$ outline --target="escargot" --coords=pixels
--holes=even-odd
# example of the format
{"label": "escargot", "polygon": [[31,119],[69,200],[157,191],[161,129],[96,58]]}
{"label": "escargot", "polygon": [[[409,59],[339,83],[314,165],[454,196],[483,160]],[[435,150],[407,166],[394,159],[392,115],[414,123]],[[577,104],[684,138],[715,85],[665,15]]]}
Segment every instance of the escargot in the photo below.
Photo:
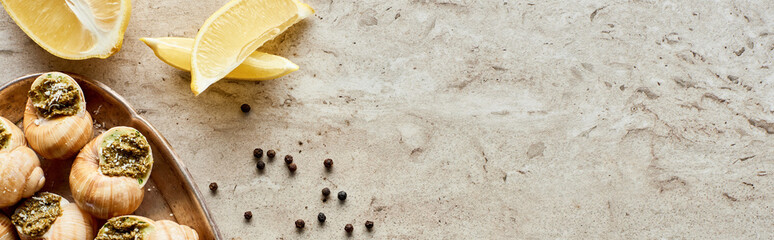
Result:
{"label": "escargot", "polygon": [[14,226],[11,221],[11,220],[1,213],[0,214],[0,240],[13,240],[17,239],[16,236]]}
{"label": "escargot", "polygon": [[0,117],[0,208],[10,207],[23,199],[31,196],[42,188],[45,182],[45,178],[38,157],[33,150],[27,147],[24,136],[19,128],[7,119]]}
{"label": "escargot", "polygon": [[98,232],[95,240],[198,240],[199,238],[196,231],[187,226],[166,220],[154,221],[144,217],[128,215],[110,218]]}
{"label": "escargot", "polygon": [[39,76],[32,84],[24,114],[23,122],[25,135],[29,146],[45,159],[56,160],[66,159],[75,155],[92,137],[92,119],[86,108],[86,104],[83,91],[73,78],[63,73],[51,72]]}
{"label": "escargot", "polygon": [[93,140],[83,148],[74,161],[69,178],[69,182],[74,199],[79,206],[97,218],[104,219],[129,214],[135,211],[141,204],[144,196],[143,188],[150,176],[153,164],[153,160],[151,148],[146,138],[138,130],[128,127],[116,127],[110,129]]}
{"label": "escargot", "polygon": [[71,203],[62,197],[56,194],[45,192],[40,192],[29,198],[24,200],[11,217],[12,222],[16,228],[19,236],[22,240],[27,240],[31,239],[40,240],[90,240],[94,238],[95,223],[91,216],[76,205]]}

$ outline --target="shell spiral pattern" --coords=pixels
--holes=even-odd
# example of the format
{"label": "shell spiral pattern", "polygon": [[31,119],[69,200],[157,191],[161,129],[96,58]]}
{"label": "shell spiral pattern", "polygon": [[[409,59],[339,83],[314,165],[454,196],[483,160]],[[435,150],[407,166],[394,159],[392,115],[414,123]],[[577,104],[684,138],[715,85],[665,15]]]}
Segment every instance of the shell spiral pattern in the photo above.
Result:
{"label": "shell spiral pattern", "polygon": [[0,214],[0,240],[13,240],[17,239],[16,236],[14,227],[10,219],[5,216],[1,213]]}
{"label": "shell spiral pattern", "polygon": [[74,85],[80,95],[80,110],[74,115],[45,118],[40,115],[32,103],[32,99],[28,99],[25,109],[23,123],[25,136],[29,145],[33,149],[45,159],[54,160],[60,160],[69,158],[73,156],[86,144],[93,135],[93,124],[91,116],[85,108],[86,106],[82,90],[72,78],[66,74],[54,72],[41,75],[33,84],[33,87],[48,76],[60,77]]}
{"label": "shell spiral pattern", "polygon": [[156,221],[156,231],[152,232],[150,236],[150,240],[198,240],[199,238],[197,232],[190,227],[166,220]]}
{"label": "shell spiral pattern", "polygon": [[[133,237],[145,240],[198,240],[199,238],[198,233],[190,227],[167,220],[163,220],[155,221],[145,217],[129,215],[112,218],[108,220],[106,224],[101,228],[97,234],[97,239],[116,239],[109,236],[115,236],[115,229],[112,229],[110,225],[112,221],[121,222],[127,221],[132,222],[140,222],[147,225],[140,228],[135,229],[139,235]],[[121,239],[133,240],[134,238],[128,238],[125,237]],[[120,231],[127,231],[128,229],[123,229]],[[131,226],[130,229],[138,226]]]}
{"label": "shell spiral pattern", "polygon": [[99,169],[100,156],[99,155],[99,147],[107,132],[94,139],[83,148],[76,158],[69,177],[69,181],[72,194],[77,204],[83,209],[97,218],[106,219],[118,216],[130,214],[136,210],[142,202],[144,196],[143,185],[139,184],[137,180],[129,177],[113,177],[102,174]]}
{"label": "shell spiral pattern", "polygon": [[33,150],[27,147],[21,130],[8,120],[4,118],[0,117],[0,123],[4,129],[10,130],[10,140],[7,145],[0,152],[0,208],[10,207],[23,199],[31,196],[42,188],[45,182],[43,171],[40,166],[40,162],[37,156]]}
{"label": "shell spiral pattern", "polygon": [[[96,223],[92,217],[86,212],[82,210],[76,205],[62,198],[60,202],[60,206],[62,211],[60,216],[51,224],[48,230],[41,237],[34,237],[25,235],[19,226],[15,226],[21,240],[93,240],[95,236]],[[19,211],[18,207],[16,211]]]}

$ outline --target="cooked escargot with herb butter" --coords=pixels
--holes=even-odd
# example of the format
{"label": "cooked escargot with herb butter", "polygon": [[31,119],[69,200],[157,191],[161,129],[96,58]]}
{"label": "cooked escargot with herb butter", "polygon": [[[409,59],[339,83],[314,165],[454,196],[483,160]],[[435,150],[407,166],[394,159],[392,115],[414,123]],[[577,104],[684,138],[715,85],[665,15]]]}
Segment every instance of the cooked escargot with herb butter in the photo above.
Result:
{"label": "cooked escargot with herb butter", "polygon": [[78,208],[77,204],[72,204],[60,196],[52,193],[44,192],[36,194],[30,198],[24,200],[22,204],[18,206],[11,217],[11,220],[17,231],[20,238],[24,240],[34,239],[37,240],[90,240],[94,238],[94,222],[91,216],[87,213]]}
{"label": "cooked escargot with herb butter", "polygon": [[0,212],[0,240],[17,240],[15,232],[17,232],[16,231],[10,219],[9,219],[4,215]]}
{"label": "cooked escargot with herb butter", "polygon": [[19,128],[7,119],[0,117],[0,208],[10,207],[23,199],[31,196],[42,188],[45,182],[45,178],[38,157],[33,150],[27,147],[23,133]]}
{"label": "cooked escargot with herb butter", "polygon": [[109,219],[102,227],[94,240],[199,240],[198,234],[188,226],[180,225],[174,222],[166,220],[156,221],[143,217],[128,215],[126,216],[121,216]]}
{"label": "cooked escargot with herb butter", "polygon": [[136,210],[142,202],[144,195],[143,188],[150,176],[153,164],[153,159],[150,145],[145,137],[138,130],[128,127],[115,127],[98,136],[83,148],[76,158],[69,177],[70,186],[74,199],[79,206],[97,218],[103,219],[130,214]]}
{"label": "cooked escargot with herb butter", "polygon": [[46,159],[57,160],[65,159],[73,156],[87,143],[92,136],[92,119],[86,108],[86,104],[83,91],[73,78],[63,73],[53,72],[43,74],[34,81],[28,95],[28,99],[24,114],[24,129],[26,138],[31,148]]}

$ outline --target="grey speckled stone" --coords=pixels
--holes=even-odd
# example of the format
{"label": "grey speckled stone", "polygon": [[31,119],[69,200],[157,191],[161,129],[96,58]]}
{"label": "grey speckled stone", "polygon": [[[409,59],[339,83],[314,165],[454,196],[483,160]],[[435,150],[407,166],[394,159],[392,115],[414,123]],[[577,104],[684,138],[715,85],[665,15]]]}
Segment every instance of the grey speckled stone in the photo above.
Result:
{"label": "grey speckled stone", "polygon": [[[57,59],[33,44],[4,13],[0,17],[0,57],[2,82],[28,73],[52,70],[72,71],[105,82],[123,95],[168,138],[191,170],[227,239],[345,239],[344,224],[351,223],[356,227],[351,239],[520,239],[573,238],[577,239],[734,238],[774,239],[774,70],[774,1],[563,1],[442,0],[354,1],[308,0],[318,13],[263,47],[267,51],[285,56],[301,66],[301,70],[279,80],[258,83],[222,81],[195,99],[189,91],[189,74],[163,64],[137,39],[141,37],[182,36],[193,37],[201,23],[225,1],[136,1],[123,50],[108,60],[68,61]],[[254,147],[277,150],[279,158],[268,162],[264,173],[257,172],[251,153]],[[319,201],[322,187],[350,194],[345,203]],[[292,153],[300,169],[291,177],[280,157]],[[326,173],[321,162],[327,157],[336,160],[333,172]],[[293,228],[296,218],[310,223],[302,232]],[[218,195],[208,194],[210,181],[221,185]],[[319,211],[329,218],[323,226],[314,220]],[[253,105],[247,116],[238,109],[243,102]],[[245,223],[242,212],[251,210],[255,217]],[[372,232],[365,231],[365,220],[376,222]]]}

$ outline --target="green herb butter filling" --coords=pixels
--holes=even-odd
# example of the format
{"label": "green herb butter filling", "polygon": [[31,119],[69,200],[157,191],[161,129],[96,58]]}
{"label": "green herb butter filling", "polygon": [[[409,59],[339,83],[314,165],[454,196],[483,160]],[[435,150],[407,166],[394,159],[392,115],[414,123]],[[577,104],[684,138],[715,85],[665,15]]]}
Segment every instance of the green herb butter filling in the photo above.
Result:
{"label": "green herb butter filling", "polygon": [[100,230],[95,240],[130,240],[141,239],[143,236],[143,230],[151,225],[146,222],[132,218],[128,217],[117,217],[107,221]]}
{"label": "green herb butter filling", "polygon": [[32,197],[25,200],[12,216],[12,223],[19,228],[22,234],[35,238],[42,237],[50,228],[57,218],[62,215],[62,210],[60,205],[61,197],[51,193],[42,192],[36,194]]}
{"label": "green herb butter filling", "polygon": [[134,178],[140,180],[147,176],[152,167],[152,161],[150,155],[150,147],[146,139],[138,132],[136,130],[124,133],[113,133],[116,135],[107,136],[106,139],[115,139],[102,148],[101,156],[103,161],[100,162],[100,169],[102,173],[107,176],[121,176]]}
{"label": "green herb butter filling", "polygon": [[5,148],[8,144],[10,140],[11,136],[11,134],[9,130],[7,130],[3,124],[0,124],[0,150]]}
{"label": "green herb butter filling", "polygon": [[81,95],[79,89],[72,83],[65,79],[65,76],[55,76],[51,74],[47,74],[43,80],[29,91],[29,96],[33,106],[43,118],[50,118],[62,116],[71,116],[76,114],[80,109]]}

